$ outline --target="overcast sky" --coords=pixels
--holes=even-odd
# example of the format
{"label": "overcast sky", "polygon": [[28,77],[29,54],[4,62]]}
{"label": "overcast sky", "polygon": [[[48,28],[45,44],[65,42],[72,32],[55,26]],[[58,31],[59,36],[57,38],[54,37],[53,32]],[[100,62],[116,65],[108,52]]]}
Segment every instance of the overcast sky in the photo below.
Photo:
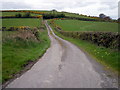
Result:
{"label": "overcast sky", "polygon": [[15,9],[20,9],[24,10],[22,9],[41,10],[50,10],[55,9],[59,11],[64,11],[76,13],[88,15],[93,16],[99,16],[100,13],[103,13],[112,18],[117,19],[118,17],[118,4],[119,0],[2,0],[2,5],[1,9],[3,10],[7,9],[6,10],[10,9],[14,10],[13,9],[17,10]]}

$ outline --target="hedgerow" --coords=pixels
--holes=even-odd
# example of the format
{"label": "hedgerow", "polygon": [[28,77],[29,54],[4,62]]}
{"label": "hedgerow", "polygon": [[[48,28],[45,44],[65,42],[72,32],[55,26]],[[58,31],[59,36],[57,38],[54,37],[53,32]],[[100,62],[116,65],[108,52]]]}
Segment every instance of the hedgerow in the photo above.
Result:
{"label": "hedgerow", "polygon": [[99,46],[103,46],[107,48],[115,49],[116,50],[120,50],[120,43],[119,42],[120,38],[120,34],[117,32],[93,32],[95,31],[91,32],[82,32],[78,31],[80,32],[70,31],[64,31],[58,26],[54,23],[54,20],[53,20],[49,23],[53,25],[55,30],[65,36],[74,38],[82,40],[85,40],[93,43],[98,45]]}

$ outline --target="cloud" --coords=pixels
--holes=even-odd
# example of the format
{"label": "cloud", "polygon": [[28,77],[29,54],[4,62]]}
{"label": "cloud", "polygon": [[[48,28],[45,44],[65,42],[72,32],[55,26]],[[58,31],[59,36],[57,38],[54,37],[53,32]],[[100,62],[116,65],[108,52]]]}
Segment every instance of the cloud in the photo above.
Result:
{"label": "cloud", "polygon": [[2,5],[2,9],[29,9],[32,8],[28,5],[24,3],[12,2],[3,2]]}
{"label": "cloud", "polygon": [[105,5],[109,7],[109,9],[113,9],[118,7],[118,2],[102,2],[99,4],[104,5]]}
{"label": "cloud", "polygon": [[35,9],[40,10],[50,10],[55,9],[59,11],[66,11],[76,13],[84,14],[93,16],[97,16],[101,13],[104,13],[109,16],[113,18],[117,18],[118,16],[118,0],[5,0],[3,1],[3,5],[2,9],[30,9],[37,10]]}
{"label": "cloud", "polygon": [[120,18],[120,0],[118,3],[118,18]]}

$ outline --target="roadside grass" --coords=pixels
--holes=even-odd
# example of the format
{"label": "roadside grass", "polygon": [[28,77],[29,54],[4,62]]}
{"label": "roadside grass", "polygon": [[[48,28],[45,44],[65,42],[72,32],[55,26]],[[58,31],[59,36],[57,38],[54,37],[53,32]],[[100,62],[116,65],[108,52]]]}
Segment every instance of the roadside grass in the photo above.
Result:
{"label": "roadside grass", "polygon": [[[50,41],[47,33],[47,30],[41,30],[37,31],[37,37],[39,40],[40,41],[36,40],[36,36],[31,37],[32,33],[28,31],[27,30],[28,35],[29,35],[27,39],[26,39],[22,36],[23,37],[18,37],[23,34],[24,34],[24,31],[19,33],[16,31],[4,31],[3,34],[4,39],[3,37],[2,50],[2,83],[3,83],[8,80],[10,79],[17,73],[24,69],[26,64],[30,62],[32,62],[36,60],[41,56],[43,55],[46,50],[50,45]],[[6,36],[10,35],[9,36],[9,37]],[[16,37],[11,37],[14,36]]]}
{"label": "roadside grass", "polygon": [[55,31],[53,26],[51,26],[55,33],[55,34],[64,39],[68,41],[69,41],[77,46],[82,50],[87,53],[97,61],[102,64],[107,68],[105,69],[109,69],[115,72],[115,73],[119,73],[120,75],[120,62],[117,60],[120,60],[120,52],[114,51],[116,50],[111,50],[111,49],[100,46],[98,46],[90,42],[78,39],[75,39],[70,37],[66,37],[59,33],[60,32]]}
{"label": "roadside grass", "polygon": [[102,31],[109,32],[118,32],[118,24],[117,23],[105,22],[101,22],[91,21],[87,21],[73,20],[55,20],[55,23],[61,28],[63,29],[61,30],[68,31],[100,31],[104,32]]}
{"label": "roadside grass", "polygon": [[24,26],[28,26],[33,28],[34,27],[40,27],[41,21],[42,20],[35,18],[37,19],[33,18],[11,18],[7,19],[2,19],[2,27],[7,27],[7,28],[11,27]]}

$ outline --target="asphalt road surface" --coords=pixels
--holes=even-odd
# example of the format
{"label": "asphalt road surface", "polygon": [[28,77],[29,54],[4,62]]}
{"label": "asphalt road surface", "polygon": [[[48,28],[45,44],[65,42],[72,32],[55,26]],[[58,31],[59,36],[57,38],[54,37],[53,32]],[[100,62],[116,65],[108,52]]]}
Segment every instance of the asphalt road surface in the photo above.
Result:
{"label": "asphalt road surface", "polygon": [[8,85],[7,86],[6,88],[113,88],[118,87],[117,83],[117,76],[116,76],[109,72],[105,70],[104,71],[104,67],[91,58],[77,47],[73,44],[56,36],[51,28],[47,23],[47,20],[46,22],[46,26],[48,30],[48,34],[51,40],[51,45],[50,47],[43,56],[44,57],[40,58],[38,62],[29,70],[21,76],[20,77],[16,79]]}

